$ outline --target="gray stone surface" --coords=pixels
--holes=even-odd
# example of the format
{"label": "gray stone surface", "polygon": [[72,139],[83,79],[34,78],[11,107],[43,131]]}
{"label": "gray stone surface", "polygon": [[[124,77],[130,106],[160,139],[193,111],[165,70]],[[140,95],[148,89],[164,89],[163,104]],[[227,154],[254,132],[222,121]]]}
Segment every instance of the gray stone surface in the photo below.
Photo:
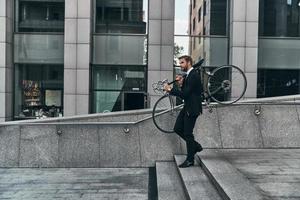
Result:
{"label": "gray stone surface", "polygon": [[236,168],[223,158],[220,154],[218,150],[205,150],[200,154],[201,162],[202,166],[206,173],[214,183],[222,197],[226,199],[237,200],[245,200],[252,199],[259,200],[266,199],[260,192],[259,190],[255,188],[251,182],[240,172]]}
{"label": "gray stone surface", "polygon": [[199,116],[196,122],[194,130],[195,139],[200,143],[201,143],[203,147],[216,148],[220,148],[222,147],[220,130],[218,122],[218,118],[216,108],[213,108],[213,112],[211,114],[204,106],[203,108],[203,114]]}
{"label": "gray stone surface", "polygon": [[297,111],[295,106],[291,105],[264,105],[261,110],[261,114],[259,117],[260,126],[265,148],[269,148],[270,147],[274,148],[287,147],[300,147],[300,124]]}
{"label": "gray stone surface", "polygon": [[19,167],[53,167],[57,166],[58,162],[58,141],[59,139],[56,133],[56,125],[46,125],[42,126],[38,125],[30,126],[24,126],[26,125],[20,127],[21,134],[20,137],[20,146]]}
{"label": "gray stone surface", "polygon": [[180,179],[176,165],[174,162],[157,162],[156,165],[157,184],[158,194],[158,200],[187,200],[184,191],[181,179]]}
{"label": "gray stone surface", "polygon": [[258,188],[266,196],[271,199],[285,200],[288,199],[300,199],[300,149],[249,149],[245,150],[237,149],[232,150],[221,150],[222,156],[224,157],[246,177],[250,180],[252,184]]}
{"label": "gray stone surface", "polygon": [[173,155],[181,153],[179,137],[175,134],[166,134],[159,131],[158,130],[154,125],[152,121],[152,119],[150,119],[151,121],[142,122],[138,125],[139,127],[141,154],[142,166],[153,166],[155,165],[155,161],[158,161],[173,160]]}
{"label": "gray stone surface", "polygon": [[[138,127],[134,126],[130,126],[116,125],[112,127],[110,125],[100,126],[98,131],[100,144],[100,167],[129,167],[140,166],[141,164],[140,137],[138,131]],[[131,131],[128,133],[124,133],[124,128],[127,128]]]}
{"label": "gray stone surface", "polygon": [[144,200],[148,199],[148,169],[144,168],[118,169],[105,169],[75,168],[60,169],[56,168],[48,169],[26,169],[22,168],[16,169],[13,168],[9,169],[0,169],[0,199],[13,200],[33,200],[37,199],[42,200],[50,200],[54,199],[63,200],[74,200],[81,199],[94,200],[98,199],[105,200]]}
{"label": "gray stone surface", "polygon": [[59,167],[99,167],[100,161],[100,145],[98,131],[98,127],[93,125],[58,125],[56,129],[62,132],[59,138]]}
{"label": "gray stone surface", "polygon": [[[208,178],[204,173],[204,172],[196,162],[194,166],[187,168],[178,168],[185,187],[189,197],[188,199],[193,200],[197,200],[200,198],[204,200],[220,200],[222,199]],[[182,163],[185,160],[186,156],[182,156],[176,155],[175,158],[176,164],[178,165]]]}
{"label": "gray stone surface", "polygon": [[260,129],[257,118],[254,114],[254,106],[250,105],[251,106],[244,105],[242,106],[238,106],[218,107],[217,110],[219,120],[222,142],[224,148],[259,148],[263,146],[261,137],[260,133]]}
{"label": "gray stone surface", "polygon": [[19,163],[18,161],[19,159],[19,149],[20,135],[20,131],[19,126],[3,126],[1,127],[0,128],[0,167],[17,167]]}

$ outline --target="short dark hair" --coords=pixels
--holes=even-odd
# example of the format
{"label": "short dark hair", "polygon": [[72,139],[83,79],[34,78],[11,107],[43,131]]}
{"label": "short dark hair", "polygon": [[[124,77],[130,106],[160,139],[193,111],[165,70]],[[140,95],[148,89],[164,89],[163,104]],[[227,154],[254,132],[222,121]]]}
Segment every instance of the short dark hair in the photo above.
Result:
{"label": "short dark hair", "polygon": [[184,59],[187,63],[190,62],[191,66],[193,64],[193,60],[190,56],[186,55],[182,55],[184,56],[181,56],[177,59],[181,60],[179,59]]}

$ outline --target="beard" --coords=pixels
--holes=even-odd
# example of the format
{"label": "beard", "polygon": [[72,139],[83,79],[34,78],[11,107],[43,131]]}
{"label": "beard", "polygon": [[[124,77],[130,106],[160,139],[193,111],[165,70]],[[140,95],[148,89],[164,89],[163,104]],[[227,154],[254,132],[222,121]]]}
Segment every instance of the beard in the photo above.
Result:
{"label": "beard", "polygon": [[181,68],[182,73],[183,72],[187,72],[187,68]]}

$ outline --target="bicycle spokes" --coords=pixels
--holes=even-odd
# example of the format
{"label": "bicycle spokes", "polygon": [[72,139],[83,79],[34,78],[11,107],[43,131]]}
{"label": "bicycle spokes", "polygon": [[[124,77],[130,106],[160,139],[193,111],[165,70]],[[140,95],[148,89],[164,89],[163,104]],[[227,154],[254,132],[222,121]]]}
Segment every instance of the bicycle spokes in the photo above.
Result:
{"label": "bicycle spokes", "polygon": [[219,103],[224,104],[229,104],[233,103],[237,101],[244,95],[246,89],[247,81],[246,83],[246,78],[243,72],[238,68],[234,66],[230,65],[226,65],[218,68],[214,70],[208,80],[208,92],[213,100]]}

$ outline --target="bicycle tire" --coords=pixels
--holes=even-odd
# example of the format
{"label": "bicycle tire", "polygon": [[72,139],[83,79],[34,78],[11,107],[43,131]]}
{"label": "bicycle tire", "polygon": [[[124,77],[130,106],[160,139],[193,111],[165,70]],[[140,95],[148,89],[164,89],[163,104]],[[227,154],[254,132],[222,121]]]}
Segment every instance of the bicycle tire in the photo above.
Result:
{"label": "bicycle tire", "polygon": [[208,93],[211,98],[212,99],[216,102],[225,105],[233,104],[234,103],[241,99],[244,95],[247,87],[247,80],[245,75],[243,71],[239,68],[233,65],[224,65],[215,69],[209,77],[208,79],[207,86]]}
{"label": "bicycle tire", "polygon": [[[152,114],[152,118],[155,126],[161,131],[165,133],[174,133],[174,127],[176,120],[177,117],[181,109],[181,106],[176,106],[176,97],[168,95],[165,95],[158,99],[153,108]],[[181,101],[181,99],[177,97],[177,101]]]}

